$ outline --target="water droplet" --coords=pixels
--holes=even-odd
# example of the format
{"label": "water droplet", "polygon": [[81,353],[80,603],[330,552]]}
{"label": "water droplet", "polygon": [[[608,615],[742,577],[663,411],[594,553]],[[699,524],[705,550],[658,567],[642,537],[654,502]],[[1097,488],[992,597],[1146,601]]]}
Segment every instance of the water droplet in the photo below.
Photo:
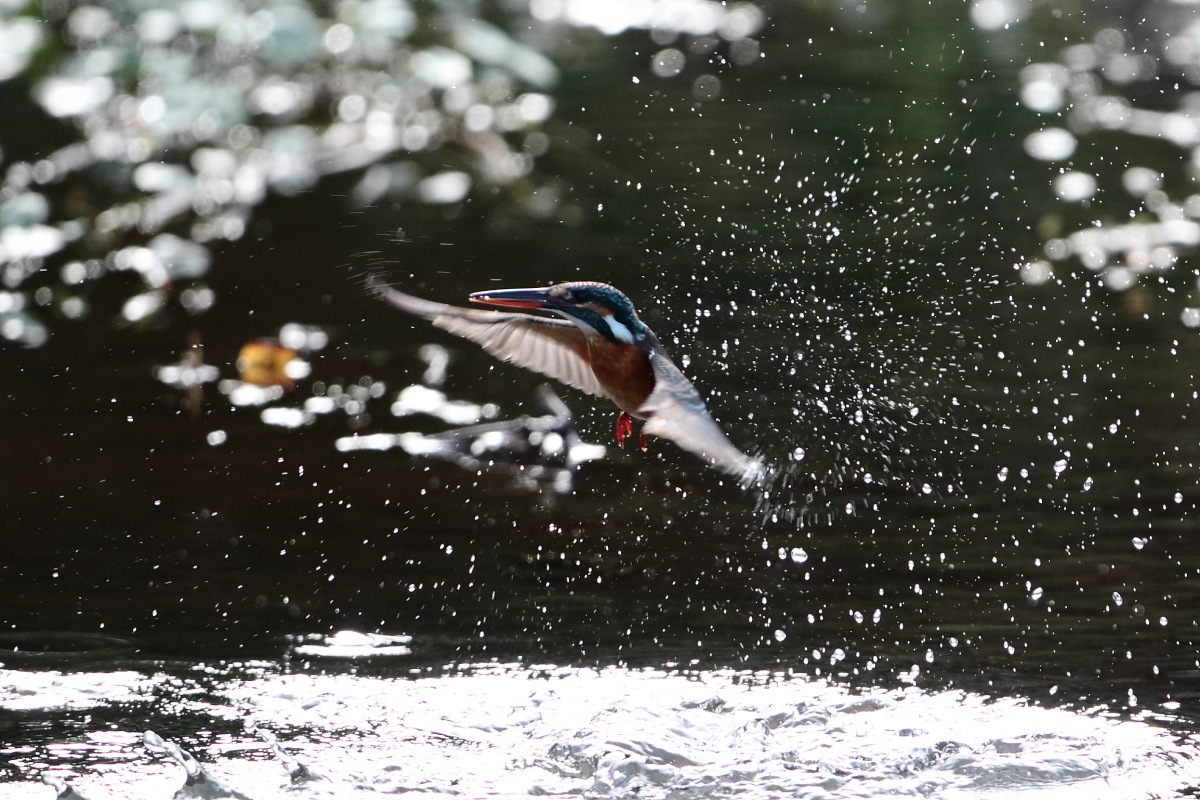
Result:
{"label": "water droplet", "polygon": [[1057,177],[1054,181],[1054,191],[1061,200],[1068,202],[1079,202],[1090,199],[1095,193],[1097,189],[1097,182],[1095,176],[1079,171],[1069,171]]}
{"label": "water droplet", "polygon": [[673,77],[681,73],[686,64],[686,58],[681,51],[675,48],[667,48],[654,55],[651,61],[651,68],[654,74],[663,78]]}
{"label": "water droplet", "polygon": [[694,99],[702,101],[714,99],[720,95],[721,87],[721,81],[715,75],[701,75],[693,83],[692,88],[692,92]]}
{"label": "water droplet", "polygon": [[1027,153],[1034,158],[1045,161],[1059,161],[1067,159],[1074,153],[1077,142],[1075,137],[1065,129],[1059,128],[1048,128],[1029,135],[1024,139],[1024,146]]}

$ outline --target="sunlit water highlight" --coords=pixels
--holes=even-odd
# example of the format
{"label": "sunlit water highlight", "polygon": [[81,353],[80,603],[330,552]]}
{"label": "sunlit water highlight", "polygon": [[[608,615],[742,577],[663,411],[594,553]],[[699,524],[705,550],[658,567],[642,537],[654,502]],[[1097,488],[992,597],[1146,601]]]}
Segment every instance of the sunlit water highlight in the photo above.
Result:
{"label": "sunlit water highlight", "polygon": [[[389,678],[304,672],[284,675],[271,668],[243,666],[207,691],[199,691],[217,672],[185,680],[127,672],[62,674],[7,672],[0,674],[0,709],[24,713],[116,703],[127,704],[129,730],[89,731],[77,747],[59,741],[6,754],[27,777],[74,775],[72,786],[94,800],[110,796],[175,797],[318,797],[416,792],[462,796],[584,795],[594,797],[865,797],[903,795],[956,798],[1021,796],[1141,798],[1176,793],[1200,777],[1193,744],[1142,718],[1120,720],[1102,713],[1038,708],[1017,699],[994,700],[962,691],[932,692],[916,688],[858,693],[828,683],[780,673],[599,670],[495,664],[444,676]],[[144,712],[166,700],[183,730],[226,729],[239,718],[249,730],[219,735],[196,732],[184,745],[200,762],[199,770],[166,729],[144,735],[136,729]],[[26,781],[6,786],[8,797],[47,796],[47,788]]]}

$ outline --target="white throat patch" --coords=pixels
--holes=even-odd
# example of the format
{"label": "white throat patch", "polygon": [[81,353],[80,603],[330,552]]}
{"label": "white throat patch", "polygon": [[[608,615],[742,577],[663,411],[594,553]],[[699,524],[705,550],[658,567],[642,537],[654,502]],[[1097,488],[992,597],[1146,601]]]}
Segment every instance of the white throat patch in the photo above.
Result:
{"label": "white throat patch", "polygon": [[619,340],[629,344],[634,343],[634,337],[630,329],[611,315],[605,315],[604,319],[615,337]]}

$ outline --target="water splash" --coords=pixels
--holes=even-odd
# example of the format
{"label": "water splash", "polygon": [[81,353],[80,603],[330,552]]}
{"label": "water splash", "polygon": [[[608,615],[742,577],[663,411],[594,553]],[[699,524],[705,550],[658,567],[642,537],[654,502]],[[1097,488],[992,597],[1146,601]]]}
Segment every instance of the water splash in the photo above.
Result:
{"label": "water splash", "polygon": [[150,752],[167,756],[185,769],[186,777],[184,787],[175,793],[175,800],[217,800],[221,798],[229,798],[233,800],[251,800],[248,796],[215,778],[204,769],[191,753],[173,742],[167,741],[152,731],[146,731],[143,736],[143,743]]}
{"label": "water splash", "polygon": [[[1193,743],[1143,719],[1118,719],[1103,713],[1040,708],[1018,699],[995,699],[960,691],[936,692],[914,688],[856,692],[793,675],[727,671],[675,673],[657,670],[525,668],[496,664],[442,677],[386,679],[327,674],[262,675],[248,680],[223,680],[213,697],[250,715],[245,730],[263,741],[286,777],[273,777],[237,754],[245,747],[229,741],[213,767],[235,776],[246,792],[217,779],[185,749],[149,731],[143,736],[146,748],[183,766],[188,777],[176,798],[297,797],[417,791],[477,796],[587,795],[611,798],[729,795],[757,798],[818,795],[959,797],[1017,791],[1058,798],[1104,796],[1126,799],[1173,795],[1200,777]],[[145,790],[137,765],[120,755],[121,764],[107,766],[85,784]],[[179,711],[225,713],[209,699],[180,705]],[[303,747],[302,760],[289,751]]]}

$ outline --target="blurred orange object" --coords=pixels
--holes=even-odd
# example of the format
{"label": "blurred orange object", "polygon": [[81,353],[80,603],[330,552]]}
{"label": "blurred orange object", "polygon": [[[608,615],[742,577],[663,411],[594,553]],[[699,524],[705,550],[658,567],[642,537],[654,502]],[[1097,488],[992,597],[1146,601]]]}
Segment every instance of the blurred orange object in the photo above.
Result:
{"label": "blurred orange object", "polygon": [[297,358],[296,352],[281,345],[278,341],[270,339],[257,339],[246,343],[240,350],[237,360],[237,366],[240,378],[243,382],[259,386],[280,386],[284,388],[291,388],[294,382],[287,370],[288,365]]}

